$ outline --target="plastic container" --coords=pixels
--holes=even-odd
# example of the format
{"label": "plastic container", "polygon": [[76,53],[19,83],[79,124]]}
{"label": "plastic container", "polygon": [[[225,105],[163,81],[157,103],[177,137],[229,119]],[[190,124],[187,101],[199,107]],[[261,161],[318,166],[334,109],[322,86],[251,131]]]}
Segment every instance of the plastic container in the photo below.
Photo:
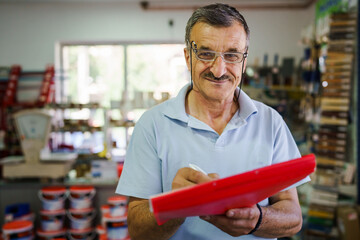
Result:
{"label": "plastic container", "polygon": [[101,212],[102,216],[110,212],[110,206],[106,204],[107,205],[102,205],[101,208]]}
{"label": "plastic container", "polygon": [[96,232],[99,236],[100,235],[106,234],[106,229],[101,225],[97,225],[96,228]]}
{"label": "plastic container", "polygon": [[96,235],[92,228],[89,228],[85,229],[80,229],[82,230],[73,229],[69,230],[68,234],[68,238],[71,240],[91,240],[95,239]]}
{"label": "plastic container", "polygon": [[118,195],[120,196],[113,196],[108,198],[109,210],[111,216],[113,217],[124,216],[127,212],[127,197]]}
{"label": "plastic container", "polygon": [[38,231],[37,229],[37,239],[42,240],[47,240],[62,239],[66,239],[66,231],[65,229],[61,229],[57,231],[44,231],[39,229]]}
{"label": "plastic container", "polygon": [[70,208],[74,209],[78,209],[89,208],[92,206],[92,200],[96,193],[95,187],[91,186],[73,186],[69,188],[70,194],[69,193],[70,204]]}
{"label": "plastic container", "polygon": [[16,221],[21,221],[25,220],[29,221],[34,222],[35,218],[35,214],[32,212],[30,213],[19,217],[13,218],[13,217],[9,215],[5,216],[5,222]]}
{"label": "plastic container", "polygon": [[59,209],[61,210],[52,211],[48,211],[44,210],[40,211],[40,216],[41,230],[46,231],[59,231],[63,229],[64,227],[64,223],[65,215],[66,213],[64,209]]}
{"label": "plastic container", "polygon": [[42,207],[44,210],[53,211],[57,210],[64,209],[65,200],[67,197],[67,191],[65,187],[59,186],[52,186],[48,187],[45,187],[40,190],[38,194],[40,199],[43,203]]}
{"label": "plastic container", "polygon": [[3,239],[6,240],[30,240],[34,239],[33,230],[33,223],[30,221],[24,220],[21,220],[17,221],[12,221],[7,223],[3,225],[2,229],[3,233]]}
{"label": "plastic container", "polygon": [[114,217],[109,214],[106,214],[104,217],[106,223],[107,239],[110,240],[115,240],[124,239],[128,238],[127,217],[126,215],[124,216]]}
{"label": "plastic container", "polygon": [[99,240],[103,239],[106,240],[107,240],[107,236],[105,227],[102,225],[97,225],[96,228],[96,232]]}
{"label": "plastic container", "polygon": [[87,229],[92,227],[92,222],[96,214],[94,208],[88,208],[86,209],[70,209],[67,211],[67,215],[70,221],[70,229],[76,230],[80,230]]}
{"label": "plastic container", "polygon": [[105,224],[104,215],[109,213],[110,211],[110,206],[108,205],[102,205],[101,208],[101,224],[105,229]]}
{"label": "plastic container", "polygon": [[34,217],[34,214],[32,213],[31,212],[29,203],[14,203],[16,204],[12,204],[5,206],[5,222],[8,222],[18,220],[24,220],[33,221]]}

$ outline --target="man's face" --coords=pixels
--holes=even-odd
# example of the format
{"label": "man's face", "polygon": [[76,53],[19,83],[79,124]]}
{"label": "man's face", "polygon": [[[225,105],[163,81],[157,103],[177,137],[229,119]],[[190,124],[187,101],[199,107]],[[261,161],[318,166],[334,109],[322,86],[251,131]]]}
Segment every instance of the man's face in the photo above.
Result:
{"label": "man's face", "polygon": [[[242,72],[242,63],[226,63],[219,55],[214,61],[208,62],[202,61],[197,59],[193,50],[192,55],[192,69],[193,89],[199,93],[208,100],[222,101],[223,100],[232,101],[236,87],[238,86],[241,80]],[[229,27],[215,27],[202,22],[194,24],[190,36],[190,42],[193,41],[197,44],[197,49],[203,49],[221,52],[240,52],[244,53],[246,49],[246,33],[241,23],[235,22]],[[189,50],[185,49],[185,56],[188,68],[190,71],[190,54]],[[246,59],[245,58],[244,67],[244,71],[246,64]]]}

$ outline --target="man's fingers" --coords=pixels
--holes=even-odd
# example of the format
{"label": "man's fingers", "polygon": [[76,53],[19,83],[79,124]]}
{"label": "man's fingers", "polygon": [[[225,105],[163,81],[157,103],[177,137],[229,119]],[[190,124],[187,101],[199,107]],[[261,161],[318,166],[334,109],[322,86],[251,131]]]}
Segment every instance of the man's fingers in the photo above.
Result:
{"label": "man's fingers", "polygon": [[172,189],[176,189],[194,185],[196,184],[208,182],[214,179],[211,178],[211,177],[193,169],[188,167],[184,167],[184,168],[179,169],[175,177],[174,178],[172,185]]}
{"label": "man's fingers", "polygon": [[212,179],[215,180],[220,178],[218,174],[216,173],[211,173],[207,175]]}
{"label": "man's fingers", "polygon": [[255,204],[253,207],[247,208],[243,208],[231,209],[226,212],[226,216],[230,218],[239,218],[251,220],[251,219],[258,218],[260,213]]}
{"label": "man's fingers", "polygon": [[199,171],[190,168],[186,168],[190,171],[189,174],[189,180],[192,182],[196,183],[196,184],[208,182],[212,180],[209,176]]}

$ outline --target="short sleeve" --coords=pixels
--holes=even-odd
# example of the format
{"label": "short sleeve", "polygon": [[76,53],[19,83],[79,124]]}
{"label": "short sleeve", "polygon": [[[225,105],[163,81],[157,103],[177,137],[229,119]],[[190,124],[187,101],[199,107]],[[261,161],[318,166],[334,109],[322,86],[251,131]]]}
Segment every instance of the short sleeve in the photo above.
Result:
{"label": "short sleeve", "polygon": [[[273,164],[301,157],[301,155],[299,151],[295,141],[293,137],[284,120],[280,119],[281,123],[277,129],[275,138],[274,147],[273,146],[274,151],[273,158],[272,160]],[[299,186],[305,183],[310,181],[310,177],[308,175],[307,177],[294,184],[290,186],[283,190],[287,190],[291,188]]]}
{"label": "short sleeve", "polygon": [[162,192],[161,175],[161,164],[156,151],[156,142],[154,129],[150,129],[143,126],[140,120],[135,127],[128,147],[124,164],[123,170],[116,189],[116,193],[123,195],[147,199],[152,195]]}

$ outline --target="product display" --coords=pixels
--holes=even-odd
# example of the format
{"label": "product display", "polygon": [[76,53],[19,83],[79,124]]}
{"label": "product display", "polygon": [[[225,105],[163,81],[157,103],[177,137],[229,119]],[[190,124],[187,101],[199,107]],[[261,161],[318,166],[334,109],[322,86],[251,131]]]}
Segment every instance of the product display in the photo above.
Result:
{"label": "product display", "polygon": [[128,234],[127,223],[127,214],[128,198],[124,196],[118,195],[108,197],[107,204],[101,207],[101,225],[98,225],[96,229],[100,237],[104,238],[108,240],[117,240],[119,239],[124,240],[129,238]]}

